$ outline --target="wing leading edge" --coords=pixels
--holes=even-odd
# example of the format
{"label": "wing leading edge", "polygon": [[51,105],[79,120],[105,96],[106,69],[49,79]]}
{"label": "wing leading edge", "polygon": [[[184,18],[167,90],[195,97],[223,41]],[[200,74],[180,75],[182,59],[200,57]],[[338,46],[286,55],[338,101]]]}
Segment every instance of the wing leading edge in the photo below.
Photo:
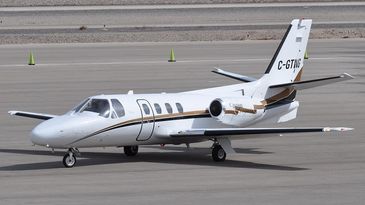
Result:
{"label": "wing leading edge", "polygon": [[33,118],[37,119],[46,120],[56,117],[58,115],[54,115],[39,113],[28,112],[20,111],[9,111],[8,113],[11,115],[21,116],[24,117]]}
{"label": "wing leading edge", "polygon": [[342,75],[324,78],[310,80],[304,81],[299,81],[291,83],[280,84],[276,85],[271,85],[270,88],[288,88],[293,87],[297,90],[309,89],[310,88],[321,86],[338,82],[354,79],[354,77],[349,74],[345,73],[343,73]]}
{"label": "wing leading edge", "polygon": [[353,130],[353,128],[341,127],[309,127],[307,128],[231,128],[209,129],[195,129],[182,131],[169,135],[172,137],[194,137],[192,136],[201,137],[216,137],[223,136],[242,135],[242,137],[237,138],[247,138],[250,134],[250,138],[255,136],[259,137],[259,135],[277,134],[294,133],[298,133],[321,132],[337,132],[348,131]]}

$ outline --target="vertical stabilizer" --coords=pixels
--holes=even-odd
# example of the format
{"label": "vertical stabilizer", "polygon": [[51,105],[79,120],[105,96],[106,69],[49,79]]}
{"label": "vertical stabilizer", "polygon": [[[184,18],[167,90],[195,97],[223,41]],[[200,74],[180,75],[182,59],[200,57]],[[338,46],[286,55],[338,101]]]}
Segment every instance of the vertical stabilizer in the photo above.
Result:
{"label": "vertical stabilizer", "polygon": [[[312,19],[294,19],[289,26],[274,55],[269,64],[265,72],[264,76],[257,81],[254,97],[261,99],[270,99],[271,103],[284,99],[293,100],[296,95],[296,90],[292,88],[288,89],[281,88],[275,89],[269,89],[270,86],[280,84],[291,83],[296,81],[300,81],[303,68],[304,58],[305,54],[312,22]],[[263,104],[270,104],[268,101]]]}
{"label": "vertical stabilizer", "polygon": [[307,45],[312,22],[312,19],[294,19],[289,26],[284,36],[271,61],[266,70],[264,78],[269,85],[294,82],[296,80],[300,80],[301,71],[303,67],[304,57],[306,50]]}

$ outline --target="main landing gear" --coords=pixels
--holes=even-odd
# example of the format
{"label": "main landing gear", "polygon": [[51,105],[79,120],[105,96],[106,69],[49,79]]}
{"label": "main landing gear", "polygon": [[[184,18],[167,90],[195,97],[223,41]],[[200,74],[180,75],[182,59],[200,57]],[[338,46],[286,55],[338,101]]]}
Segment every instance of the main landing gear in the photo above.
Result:
{"label": "main landing gear", "polygon": [[218,162],[225,161],[226,157],[226,153],[222,147],[222,146],[217,143],[215,143],[213,144],[212,153],[212,157],[215,162]]}
{"label": "main landing gear", "polygon": [[138,151],[138,146],[124,146],[124,152],[126,156],[133,156],[137,155]]}
{"label": "main landing gear", "polygon": [[68,152],[66,154],[63,158],[63,163],[66,168],[70,168],[74,166],[76,163],[76,154],[80,153],[79,152],[77,148],[69,148]]}

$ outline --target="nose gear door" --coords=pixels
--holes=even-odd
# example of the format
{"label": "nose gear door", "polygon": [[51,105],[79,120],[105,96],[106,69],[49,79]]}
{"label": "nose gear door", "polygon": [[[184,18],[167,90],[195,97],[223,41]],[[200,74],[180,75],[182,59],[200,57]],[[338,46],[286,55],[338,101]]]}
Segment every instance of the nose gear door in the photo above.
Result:
{"label": "nose gear door", "polygon": [[155,119],[154,112],[151,105],[147,100],[143,99],[139,99],[138,98],[137,103],[140,109],[141,115],[141,125],[139,133],[136,139],[138,141],[145,141],[151,138],[152,135],[154,130],[155,123]]}

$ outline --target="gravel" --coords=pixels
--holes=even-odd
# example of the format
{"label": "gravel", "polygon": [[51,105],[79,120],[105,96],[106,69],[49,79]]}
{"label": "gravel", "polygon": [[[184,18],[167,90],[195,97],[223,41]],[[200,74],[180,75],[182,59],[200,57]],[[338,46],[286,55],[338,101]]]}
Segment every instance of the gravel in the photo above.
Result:
{"label": "gravel", "polygon": [[[288,22],[294,16],[309,16],[317,22],[321,22],[326,26],[318,26],[318,23],[313,25],[310,38],[320,39],[325,38],[365,38],[365,27],[362,21],[364,7],[360,6],[315,7],[308,10],[297,7],[259,8],[253,9],[249,8],[205,9],[185,9],[180,11],[175,9],[159,10],[94,10],[76,11],[42,11],[38,12],[28,11],[9,11],[0,13],[0,44],[51,43],[100,42],[163,42],[186,41],[255,40],[264,40],[281,39],[287,27],[281,22]],[[0,6],[4,7],[15,6],[64,6],[71,5],[75,6],[86,5],[133,5],[182,4],[225,3],[252,3],[287,2],[313,2],[309,0],[225,0],[140,0],[131,1],[123,0],[33,0],[0,0]],[[228,25],[238,22],[245,26],[232,28]],[[195,28],[183,28],[185,24]],[[211,23],[220,24],[215,28]],[[172,29],[168,26],[177,27]],[[106,23],[106,28],[102,28]]]}
{"label": "gravel", "polygon": [[[112,32],[108,33],[98,32],[89,33],[85,32],[73,33],[57,33],[35,34],[10,34],[0,35],[0,44],[15,44],[38,43],[73,43],[104,42],[164,42],[187,41],[213,41],[234,40],[238,41],[245,40],[266,40],[281,39],[286,29],[274,29],[272,30],[228,30],[206,31],[174,31],[152,32]],[[351,38],[365,38],[365,28],[329,28],[327,29],[313,29],[310,36],[312,39]]]}

